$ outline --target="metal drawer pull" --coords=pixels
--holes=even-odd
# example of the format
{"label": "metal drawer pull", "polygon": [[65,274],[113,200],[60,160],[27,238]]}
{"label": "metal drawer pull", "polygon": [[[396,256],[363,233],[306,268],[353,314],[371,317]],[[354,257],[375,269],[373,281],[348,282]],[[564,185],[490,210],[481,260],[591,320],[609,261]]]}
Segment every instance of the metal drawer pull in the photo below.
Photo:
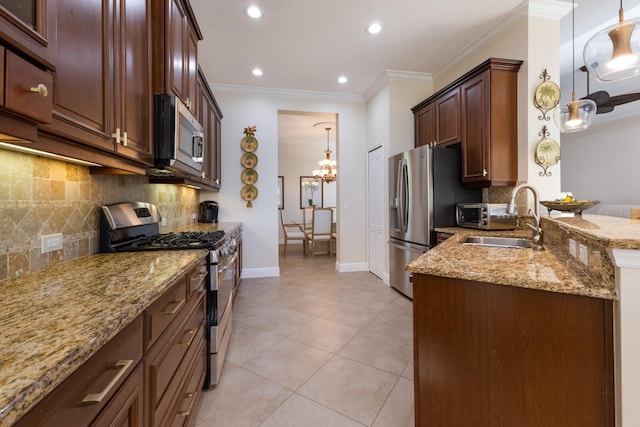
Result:
{"label": "metal drawer pull", "polygon": [[193,335],[194,335],[195,331],[194,329],[190,329],[186,331],[185,332],[183,335],[188,335],[189,337],[188,341],[184,342],[181,342],[180,345],[188,347],[192,343],[193,339]]}
{"label": "metal drawer pull", "polygon": [[[182,417],[187,417],[190,415],[190,411],[182,411],[184,412],[179,412],[178,411],[177,416]],[[195,395],[195,393],[186,393],[183,399],[190,399],[194,397]]]}
{"label": "metal drawer pull", "polygon": [[165,308],[172,304],[176,304],[172,310],[164,311],[164,310],[160,313],[163,315],[173,315],[179,311],[179,310],[185,302],[184,298],[183,300],[178,300],[170,302]]}
{"label": "metal drawer pull", "polygon": [[111,389],[115,386],[131,365],[133,362],[133,360],[120,360],[116,362],[115,367],[119,368],[117,372],[112,379],[100,393],[95,393],[89,394],[83,399],[82,404],[86,406],[95,404],[99,403],[110,393]]}
{"label": "metal drawer pull", "polygon": [[48,95],[48,90],[47,86],[41,83],[42,84],[38,84],[38,86],[29,88],[29,91],[32,92],[36,93],[43,97],[47,97]]}
{"label": "metal drawer pull", "polygon": [[115,139],[116,144],[120,144],[121,140],[121,132],[120,128],[116,128],[116,130],[115,132],[111,134],[111,137]]}

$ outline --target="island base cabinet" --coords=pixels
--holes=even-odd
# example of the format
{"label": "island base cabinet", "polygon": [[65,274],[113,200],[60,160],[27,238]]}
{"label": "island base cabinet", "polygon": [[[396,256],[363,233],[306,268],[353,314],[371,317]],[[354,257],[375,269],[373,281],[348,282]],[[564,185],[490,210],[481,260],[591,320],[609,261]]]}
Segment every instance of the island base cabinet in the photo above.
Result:
{"label": "island base cabinet", "polygon": [[612,301],[545,291],[418,274],[414,274],[414,320],[415,406],[416,426],[443,427],[535,427],[614,427],[613,342]]}

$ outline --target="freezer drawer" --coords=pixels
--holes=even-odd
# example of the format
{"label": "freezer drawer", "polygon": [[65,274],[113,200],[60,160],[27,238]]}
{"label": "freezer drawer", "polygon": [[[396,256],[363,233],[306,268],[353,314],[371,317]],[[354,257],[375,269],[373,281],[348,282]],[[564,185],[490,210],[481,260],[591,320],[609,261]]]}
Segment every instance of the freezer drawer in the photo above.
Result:
{"label": "freezer drawer", "polygon": [[390,285],[411,299],[413,298],[413,285],[410,279],[412,274],[404,270],[405,266],[428,250],[428,246],[417,245],[405,242],[391,240],[389,243],[390,253],[389,251],[390,267]]}

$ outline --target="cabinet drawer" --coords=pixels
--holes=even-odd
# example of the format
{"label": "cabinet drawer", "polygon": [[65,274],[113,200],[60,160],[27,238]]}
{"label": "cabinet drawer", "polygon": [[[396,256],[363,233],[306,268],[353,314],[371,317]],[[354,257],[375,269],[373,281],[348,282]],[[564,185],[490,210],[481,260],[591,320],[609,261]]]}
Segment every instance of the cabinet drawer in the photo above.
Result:
{"label": "cabinet drawer", "polygon": [[16,426],[59,426],[68,425],[71,419],[74,426],[87,426],[96,417],[118,390],[142,358],[142,318],[140,316],[111,340],[37,405],[16,423]]}
{"label": "cabinet drawer", "polygon": [[197,265],[190,270],[187,277],[187,297],[189,298],[197,291],[204,291],[206,288],[206,281],[208,278],[208,271],[207,267],[208,257],[205,257],[202,262]]}
{"label": "cabinet drawer", "polygon": [[168,291],[162,296],[145,311],[145,316],[146,342],[145,348],[149,349],[168,326],[178,315],[186,302],[186,279],[182,278]]}
{"label": "cabinet drawer", "polygon": [[187,352],[193,349],[194,345],[205,339],[205,301],[204,293],[198,298],[192,298],[180,317],[167,331],[151,350],[145,360],[149,390],[149,410],[151,414],[152,425],[159,425],[159,421],[163,419],[175,397],[184,374],[183,360]]}
{"label": "cabinet drawer", "polygon": [[5,60],[5,104],[5,108],[15,113],[42,123],[52,123],[52,95],[53,79],[51,73],[39,68],[10,51],[7,50]]}
{"label": "cabinet drawer", "polygon": [[140,364],[118,391],[118,393],[101,412],[99,416],[91,425],[91,427],[134,426],[138,427],[143,425],[143,396],[144,380],[142,364]]}
{"label": "cabinet drawer", "polygon": [[171,424],[172,427],[179,427],[188,425],[190,420],[196,417],[194,413],[199,396],[202,389],[204,379],[206,371],[206,350],[205,341],[202,341],[197,345],[194,357],[190,358],[185,383],[178,395],[177,405],[172,413],[173,417]]}

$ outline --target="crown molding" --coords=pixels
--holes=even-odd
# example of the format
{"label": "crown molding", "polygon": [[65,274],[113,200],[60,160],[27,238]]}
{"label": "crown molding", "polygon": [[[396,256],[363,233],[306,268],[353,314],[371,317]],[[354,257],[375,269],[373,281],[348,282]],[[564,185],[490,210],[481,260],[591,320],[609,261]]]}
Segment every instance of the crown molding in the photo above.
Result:
{"label": "crown molding", "polygon": [[354,95],[325,92],[296,90],[292,89],[267,88],[235,85],[215,84],[211,84],[212,91],[216,93],[224,93],[248,95],[253,95],[310,100],[327,101],[347,103],[361,104],[365,102],[364,96],[358,95]]}
{"label": "crown molding", "polygon": [[364,93],[364,98],[368,101],[371,99],[391,81],[419,82],[420,83],[433,83],[432,73],[415,72],[392,70],[385,70]]}

